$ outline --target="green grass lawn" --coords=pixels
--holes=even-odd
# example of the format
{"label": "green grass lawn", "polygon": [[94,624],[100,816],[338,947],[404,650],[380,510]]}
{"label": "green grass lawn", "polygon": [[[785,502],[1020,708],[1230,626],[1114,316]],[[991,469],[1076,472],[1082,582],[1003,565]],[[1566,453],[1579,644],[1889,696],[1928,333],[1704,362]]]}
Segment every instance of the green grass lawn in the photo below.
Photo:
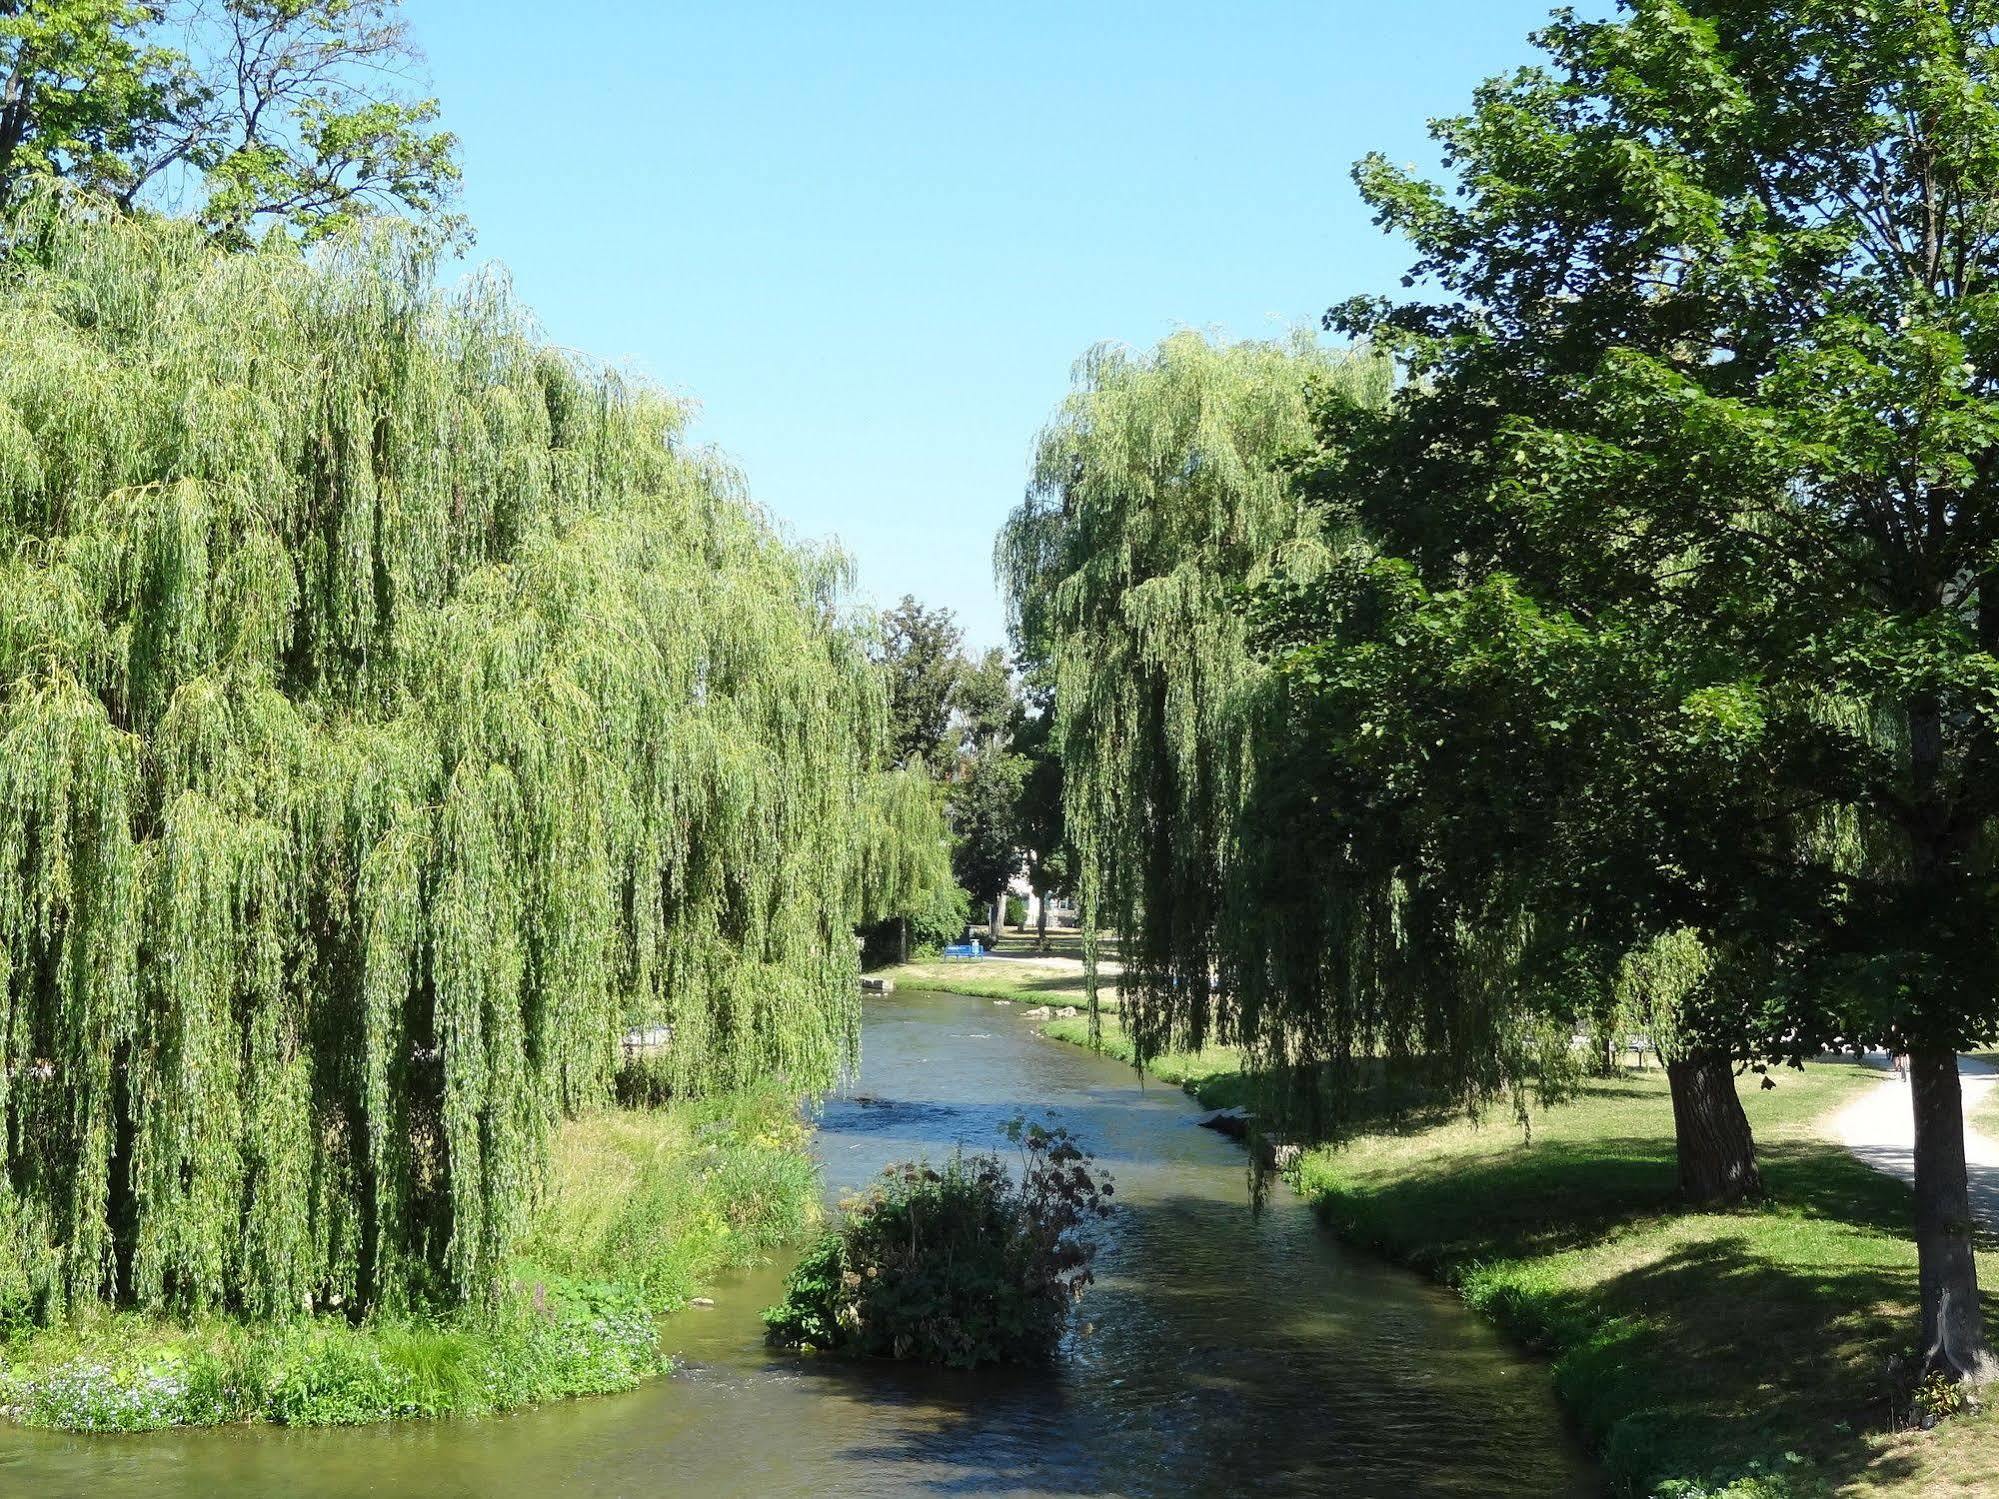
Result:
{"label": "green grass lawn", "polygon": [[[1999,1138],[1999,1086],[1995,1086],[1988,1094],[1982,1106],[1973,1112],[1969,1119],[1973,1127],[1990,1137]],[[1999,1068],[1999,1051],[1974,1054],[1982,1061]]]}
{"label": "green grass lawn", "polygon": [[[1894,1430],[1907,1402],[1887,1367],[1914,1344],[1916,1271],[1907,1188],[1858,1164],[1826,1136],[1826,1116],[1877,1078],[1849,1065],[1824,1063],[1781,1076],[1775,1091],[1745,1091],[1767,1189],[1766,1200],[1735,1212],[1683,1213],[1674,1209],[1673,1116],[1658,1072],[1592,1085],[1579,1101],[1535,1115],[1530,1142],[1505,1118],[1366,1136],[1345,1147],[1308,1152],[1295,1178],[1340,1236],[1417,1266],[1459,1288],[1469,1302],[1526,1344],[1549,1354],[1558,1390],[1619,1487],[1647,1494],[1662,1480],[1737,1475],[1759,1461],[1785,1470],[1787,1452],[1809,1459],[1809,1472],[1838,1493],[1999,1494],[1999,1423],[1988,1417],[1954,1420],[1930,1433]],[[1982,1281],[1999,1291],[1999,1256],[1981,1255]]]}
{"label": "green grass lawn", "polygon": [[[1088,995],[1075,952],[1035,953],[1032,938],[1010,937],[1001,951],[1009,956],[972,960],[923,959],[872,971],[867,977],[890,980],[896,988],[953,993],[1025,1004],[1087,1007]],[[1117,1010],[1115,963],[1106,957],[1100,975],[1100,1005],[1107,1014]]]}
{"label": "green grass lawn", "polygon": [[[1196,1053],[1176,1052],[1155,1057],[1145,1069],[1147,1074],[1169,1084],[1180,1086],[1206,1107],[1217,1109],[1244,1104],[1249,1092],[1241,1068],[1241,1055],[1237,1047],[1215,1046]],[[1052,1039],[1086,1047],[1092,1044],[1088,1016],[1045,1021],[1042,1032]],[[1106,1014],[1101,1023],[1100,1049],[1106,1054],[1130,1063],[1134,1051],[1115,1014]]]}
{"label": "green grass lawn", "polygon": [[[890,980],[899,989],[945,992],[1032,1005],[1087,1005],[1087,996],[1080,973],[1043,968],[1023,962],[969,962],[934,960],[893,966],[868,975]],[[1115,1008],[1115,999],[1107,991],[1104,996],[1109,1008]]]}

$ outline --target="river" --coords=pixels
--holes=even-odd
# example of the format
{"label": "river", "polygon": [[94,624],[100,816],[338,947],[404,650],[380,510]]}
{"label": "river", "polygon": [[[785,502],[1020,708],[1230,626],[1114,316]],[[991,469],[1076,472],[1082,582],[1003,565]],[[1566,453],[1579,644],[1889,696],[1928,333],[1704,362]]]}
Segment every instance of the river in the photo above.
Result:
{"label": "river", "polygon": [[218,1499],[238,1495],[605,1496],[1145,1495],[1582,1496],[1597,1489],[1551,1398],[1546,1371],[1521,1358],[1446,1292],[1331,1241],[1302,1202],[1278,1187],[1259,1215],[1249,1209],[1243,1151],[1193,1122],[1200,1113],[1179,1091],[1138,1084],[1129,1067],[1041,1037],[1016,1008],[944,994],[900,993],[868,1001],[860,1077],[825,1106],[817,1144],[832,1192],[861,1183],[894,1160],[1000,1145],[997,1127],[1015,1114],[1067,1124],[1115,1178],[1117,1203],[1076,1334],[1054,1370],[974,1374],[796,1358],[764,1349],[757,1311],[780,1295],[776,1267],[718,1287],[715,1307],[681,1313],[667,1331],[686,1367],[629,1395],[575,1401],[510,1417],[329,1431],[241,1428],[93,1438],[0,1427],[0,1495],[103,1499]]}

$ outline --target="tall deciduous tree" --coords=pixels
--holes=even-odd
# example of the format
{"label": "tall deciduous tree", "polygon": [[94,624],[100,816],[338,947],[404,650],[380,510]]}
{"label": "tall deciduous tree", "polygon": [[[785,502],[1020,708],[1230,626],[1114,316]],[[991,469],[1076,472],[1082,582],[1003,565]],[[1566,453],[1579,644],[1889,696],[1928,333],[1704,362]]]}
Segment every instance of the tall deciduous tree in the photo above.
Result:
{"label": "tall deciduous tree", "polygon": [[1017,718],[1017,685],[1004,652],[991,647],[975,661],[966,662],[958,673],[949,702],[960,756],[970,756],[1008,742]]}
{"label": "tall deciduous tree", "polygon": [[961,652],[963,633],[949,608],[928,608],[908,594],[881,616],[881,638],[875,654],[887,681],[891,763],[901,767],[922,767],[935,776],[947,770],[954,756],[950,735],[953,694],[966,667]]}
{"label": "tall deciduous tree", "polygon": [[1054,742],[1055,712],[1052,687],[1046,686],[1046,668],[1032,666],[1023,678],[1011,733],[1012,749],[1024,762],[1018,809],[1018,837],[1027,880],[1036,897],[1037,943],[1046,948],[1050,900],[1071,890],[1072,868],[1063,809],[1063,767]]}
{"label": "tall deciduous tree", "polygon": [[388,209],[431,221],[440,230],[456,231],[457,221],[441,218],[458,182],[454,137],[436,128],[438,105],[415,85],[420,61],[396,0],[0,0],[0,204],[37,178],[67,179],[130,208],[149,206],[189,212],[226,245],[247,245],[265,224],[284,224],[306,239],[321,238],[361,215]]}
{"label": "tall deciduous tree", "polygon": [[994,738],[964,756],[948,792],[947,811],[956,842],[954,864],[960,884],[973,895],[988,916],[990,934],[995,943],[1000,938],[1007,887],[1020,869],[1019,804],[1027,762],[1007,748],[1003,741]]}
{"label": "tall deciduous tree", "polygon": [[1460,191],[1413,179],[1375,158],[1358,175],[1382,219],[1417,245],[1412,277],[1443,289],[1442,304],[1346,308],[1339,321],[1396,343],[1416,366],[1397,480],[1363,495],[1361,519],[1437,590],[1506,584],[1606,648],[1649,657],[1658,670],[1633,701],[1657,737],[1626,736],[1632,760],[1665,786],[1705,786],[1714,799],[1678,836],[1679,869],[1661,900],[1693,899],[1704,935],[1764,966],[1716,1044],[1796,1053],[1831,1039],[1888,1044],[1912,1055],[1924,1363],[1954,1376],[1992,1378],[1973,1263],[1955,1052],[1999,1029],[1999,568],[1999,94],[1999,4],[1976,0],[1631,0],[1610,23],[1560,13],[1540,38],[1553,62],[1486,85],[1471,115],[1437,125]]}

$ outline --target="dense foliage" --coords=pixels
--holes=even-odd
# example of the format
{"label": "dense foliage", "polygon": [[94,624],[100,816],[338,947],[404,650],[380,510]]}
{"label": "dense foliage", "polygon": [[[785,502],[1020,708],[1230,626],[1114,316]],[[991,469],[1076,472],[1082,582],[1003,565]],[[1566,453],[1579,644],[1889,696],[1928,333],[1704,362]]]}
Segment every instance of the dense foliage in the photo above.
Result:
{"label": "dense foliage", "polygon": [[1289,485],[1287,465],[1310,449],[1315,402],[1378,404],[1387,396],[1388,366],[1369,357],[1336,358],[1306,341],[1220,346],[1187,332],[1142,356],[1104,347],[1078,366],[1075,389],[1039,443],[1032,488],[1000,539],[1000,559],[1018,636],[1053,695],[1065,825],[1090,963],[1099,926],[1121,934],[1123,1019],[1142,1053],[1201,1043],[1220,1019],[1210,1001],[1238,852],[1237,810],[1257,746],[1250,730],[1251,690],[1260,670],[1251,655],[1241,596],[1266,571],[1316,570],[1340,540],[1323,536]]}
{"label": "dense foliage", "polygon": [[1006,1130],[1019,1149],[1018,1175],[997,1155],[954,1156],[940,1171],[920,1162],[895,1166],[846,1210],[844,1221],[808,1249],[788,1280],[786,1301],[764,1313],[772,1341],[779,1345],[967,1367],[1044,1359],[1053,1353],[1067,1325],[1069,1310],[1090,1282],[1095,1243],[1084,1232],[1092,1221],[1109,1215],[1114,1186],[1068,1132],[1014,1121]]}
{"label": "dense foliage", "polygon": [[861,919],[865,962],[904,961],[910,951],[934,948],[957,938],[965,928],[967,909],[965,894],[954,878],[951,836],[944,817],[944,791],[921,762],[875,776],[863,804],[859,871],[861,882]]}
{"label": "dense foliage", "polygon": [[880,640],[874,652],[887,680],[890,761],[900,768],[927,768],[933,773],[943,773],[950,764],[950,729],[954,695],[967,669],[962,653],[963,632],[950,609],[925,606],[907,594],[895,606],[882,612]]}
{"label": "dense foliage", "polygon": [[[1490,638],[1467,603],[1507,597],[1547,643],[1539,679],[1563,684],[1522,693],[1572,892],[1526,903],[1529,916],[1580,914],[1647,942],[1690,928],[1715,958],[1678,1030],[1741,1058],[1795,1057],[1828,1042],[1884,1044],[1912,1055],[1925,1360],[1955,1374],[1999,1375],[1984,1345],[1970,1240],[1955,1053],[1999,1031],[1999,907],[1994,907],[1999,601],[1990,552],[1999,531],[1999,314],[1995,314],[1999,8],[1987,3],[1633,0],[1612,23],[1559,15],[1541,37],[1551,65],[1488,84],[1470,115],[1436,126],[1461,190],[1419,181],[1373,158],[1357,174],[1379,216],[1416,245],[1414,271],[1452,301],[1343,308],[1334,321],[1396,347],[1416,371],[1388,431],[1361,435],[1319,498],[1394,555],[1369,581],[1411,599],[1399,629],[1478,650]],[[1425,757],[1439,720],[1416,712],[1382,753],[1408,763]],[[1370,607],[1364,591],[1329,611],[1334,642]],[[1475,775],[1437,805],[1445,818],[1490,794]]]}
{"label": "dense foliage", "polygon": [[488,1297],[537,1193],[551,1124],[608,1093],[628,1029],[666,1040],[647,1065],[676,1092],[779,1076],[802,1088],[827,1083],[853,1052],[861,819],[880,733],[881,695],[860,634],[840,623],[841,561],[786,544],[715,461],[680,449],[677,404],[549,349],[493,277],[440,297],[425,263],[392,237],[341,245],[311,262],[280,239],[251,254],[217,254],[194,227],[47,214],[27,225],[0,289],[0,731],[0,1113],[6,1123],[0,1233],[34,1310],[110,1297],[152,1308],[268,1313]]}
{"label": "dense foliage", "polygon": [[[1571,1068],[1576,1034],[1601,1035],[1619,1010],[1664,1027],[1683,1121],[1682,1181],[1696,1198],[1740,1196],[1758,1180],[1731,1067],[1797,1059],[1829,1043],[1885,1045],[1911,1053],[1925,1364],[1951,1376],[1995,1377],[1978,1312],[1955,1053],[1998,1032],[1999,578],[1999,312],[1997,7],[1983,0],[1629,0],[1606,22],[1561,11],[1539,38],[1549,62],[1485,84],[1468,115],[1434,125],[1454,181],[1433,184],[1372,157],[1356,173],[1381,222],[1413,242],[1415,302],[1351,302],[1327,320],[1403,365],[1393,400],[1334,391],[1305,416],[1295,382],[1250,379],[1258,359],[1184,338],[1149,361],[1098,361],[1042,443],[1034,487],[1002,543],[1022,638],[1048,642],[1086,915],[1124,935],[1126,1016],[1141,1054],[1233,1027],[1259,1067],[1348,1097],[1365,1054],[1412,1060],[1470,1099]],[[1318,451],[1285,481],[1302,422]]]}

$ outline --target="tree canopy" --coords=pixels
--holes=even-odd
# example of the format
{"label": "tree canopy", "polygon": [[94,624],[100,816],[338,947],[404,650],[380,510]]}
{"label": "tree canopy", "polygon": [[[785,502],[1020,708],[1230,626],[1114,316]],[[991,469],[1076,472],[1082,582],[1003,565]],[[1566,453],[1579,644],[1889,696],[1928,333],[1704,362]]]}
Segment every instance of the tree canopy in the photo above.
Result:
{"label": "tree canopy", "polygon": [[927,607],[906,594],[895,607],[883,612],[877,657],[886,675],[889,695],[890,757],[895,766],[918,766],[937,774],[951,759],[950,724],[953,699],[966,666],[961,653],[963,633],[950,609]]}
{"label": "tree canopy", "polygon": [[[1663,1031],[1695,1094],[1740,1113],[1724,1070],[1868,1043],[1912,1053],[1925,1362],[1947,1375],[1990,1376],[1970,1247],[1955,1052],[1999,1031],[1998,782],[1999,322],[1995,322],[1999,6],[1980,0],[1629,0],[1606,22],[1559,11],[1538,38],[1548,62],[1488,82],[1465,117],[1436,122],[1450,179],[1438,184],[1370,157],[1355,174],[1381,222],[1413,243],[1409,300],[1346,303],[1327,322],[1400,362],[1398,389],[1315,380],[1315,409],[1273,355],[1180,339],[1149,360],[1099,357],[1040,446],[1034,487],[1001,542],[1022,637],[1048,641],[1086,917],[1124,936],[1126,1016],[1141,1053],[1231,1030],[1260,1067],[1351,1090],[1358,1056],[1411,1060],[1472,1100],[1572,1066],[1573,1038],[1621,1006]],[[1712,1188],[1754,1190],[1746,1124]]]}
{"label": "tree canopy", "polygon": [[0,1192],[10,1295],[42,1308],[115,1295],[152,1308],[281,1314],[320,1304],[379,1306],[486,1296],[534,1196],[552,1122],[610,1092],[629,1029],[667,1039],[648,1067],[674,1091],[780,1075],[801,1088],[826,1084],[852,1055],[858,1009],[853,927],[866,900],[863,860],[884,709],[864,630],[844,624],[842,560],[785,543],[721,465],[681,449],[679,404],[545,346],[497,277],[444,297],[404,235],[339,240],[311,260],[283,239],[246,254],[218,254],[194,225],[47,212],[23,227],[0,284],[0,694],[0,1103],[7,1157]]}
{"label": "tree canopy", "polygon": [[[1374,577],[1410,597],[1413,627],[1434,631],[1469,599],[1506,595],[1536,617],[1567,671],[1610,671],[1546,703],[1535,758],[1563,778],[1552,805],[1572,837],[1565,865],[1593,882],[1580,907],[1649,942],[1689,927],[1722,959],[1685,1028],[1744,1058],[1799,1056],[1830,1042],[1887,1045],[1913,1055],[1926,1359],[1950,1373],[1988,1373],[1970,1254],[1955,1052],[1999,1030],[1993,698],[1999,607],[1989,555],[1998,532],[1999,322],[1994,322],[1997,5],[1635,0],[1609,23],[1560,14],[1540,38],[1551,64],[1488,83],[1470,115],[1437,125],[1458,192],[1369,159],[1356,175],[1381,218],[1416,246],[1411,278],[1441,288],[1446,301],[1348,305],[1332,321],[1398,350],[1413,371],[1388,432],[1368,433],[1317,494],[1397,559]],[[1419,713],[1397,739],[1405,751],[1429,742],[1438,721]],[[1475,778],[1443,807],[1462,812],[1493,783]],[[1352,606],[1332,610],[1353,645]],[[1524,906],[1547,915],[1544,886]]]}
{"label": "tree canopy", "polygon": [[264,225],[283,224],[309,241],[335,233],[358,217],[386,209],[431,221],[446,233],[460,226],[442,217],[458,183],[455,138],[436,127],[438,104],[418,87],[420,59],[393,0],[0,0],[0,205],[17,199],[38,179],[61,179],[120,204],[187,212],[226,245],[248,245]]}

